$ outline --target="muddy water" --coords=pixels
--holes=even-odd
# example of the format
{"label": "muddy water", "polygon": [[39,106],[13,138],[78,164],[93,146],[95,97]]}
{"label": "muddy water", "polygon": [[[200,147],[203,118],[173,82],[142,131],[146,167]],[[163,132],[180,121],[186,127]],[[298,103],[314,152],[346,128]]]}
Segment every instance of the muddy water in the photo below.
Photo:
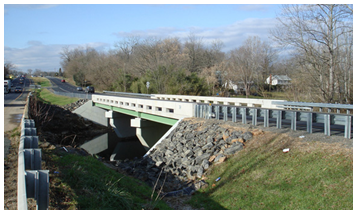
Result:
{"label": "muddy water", "polygon": [[93,155],[97,155],[111,161],[128,159],[132,159],[135,157],[140,157],[144,155],[146,151],[137,138],[135,137],[129,140],[120,138],[114,132],[110,132],[97,137],[81,145],[81,148],[85,149],[88,152]]}

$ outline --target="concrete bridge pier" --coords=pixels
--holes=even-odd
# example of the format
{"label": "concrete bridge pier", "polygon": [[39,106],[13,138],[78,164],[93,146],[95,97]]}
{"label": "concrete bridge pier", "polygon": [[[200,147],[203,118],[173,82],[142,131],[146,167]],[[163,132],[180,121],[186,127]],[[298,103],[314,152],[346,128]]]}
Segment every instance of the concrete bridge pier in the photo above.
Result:
{"label": "concrete bridge pier", "polygon": [[105,117],[108,118],[109,118],[109,124],[112,126],[118,137],[122,138],[135,137],[136,133],[135,128],[131,127],[130,125],[130,121],[132,118],[131,116],[127,115],[112,111],[108,111],[106,112],[105,113]]}
{"label": "concrete bridge pier", "polygon": [[136,119],[131,119],[131,126],[135,128],[136,128],[136,135],[141,143],[147,151],[168,131],[171,127],[171,126],[139,118],[134,118]]}

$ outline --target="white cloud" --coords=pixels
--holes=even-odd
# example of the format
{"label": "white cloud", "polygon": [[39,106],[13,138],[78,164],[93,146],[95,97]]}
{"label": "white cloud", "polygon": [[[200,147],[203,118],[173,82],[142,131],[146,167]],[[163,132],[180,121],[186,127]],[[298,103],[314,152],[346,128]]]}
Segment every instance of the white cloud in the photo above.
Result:
{"label": "white cloud", "polygon": [[259,36],[263,40],[268,40],[270,33],[270,29],[274,28],[276,22],[274,18],[251,18],[240,21],[238,21],[230,25],[213,28],[208,28],[192,27],[184,29],[182,28],[160,28],[145,30],[137,30],[129,32],[119,32],[114,34],[120,38],[125,38],[131,36],[137,36],[145,38],[148,37],[157,37],[162,38],[173,37],[177,37],[184,41],[186,40],[191,31],[193,33],[198,37],[203,39],[201,41],[209,43],[217,39],[222,41],[225,46],[223,51],[228,51],[238,47],[250,36]]}
{"label": "white cloud", "polygon": [[75,44],[68,45],[58,44],[45,45],[38,41],[28,41],[28,47],[22,48],[18,48],[4,47],[4,57],[6,62],[10,62],[15,65],[16,69],[25,72],[29,69],[39,69],[43,71],[52,71],[60,69],[60,63],[61,59],[60,57],[60,53],[63,47],[68,46],[70,49],[80,47],[84,47],[88,46],[94,48],[98,50],[104,50],[109,44],[101,43]]}
{"label": "white cloud", "polygon": [[[125,38],[131,36],[138,36],[143,38],[150,37],[166,38],[171,37],[178,37],[183,43],[191,32],[194,33],[197,37],[202,38],[202,42],[209,44],[215,40],[221,40],[224,44],[223,51],[227,52],[241,46],[246,39],[250,36],[258,36],[263,40],[268,40],[270,35],[270,29],[274,28],[276,21],[272,18],[266,19],[250,18],[244,20],[238,21],[229,25],[213,28],[206,28],[196,27],[184,28],[164,27],[146,30],[139,30],[128,32],[118,32],[114,34],[119,38]],[[73,48],[89,46],[99,51],[107,51],[113,44],[97,42],[82,44],[43,44],[38,41],[27,41],[28,46],[24,48],[18,48],[4,47],[4,59],[16,65],[18,70],[27,71],[27,69],[40,69],[44,71],[52,71],[60,67],[60,53],[63,47],[67,46],[71,49]]]}

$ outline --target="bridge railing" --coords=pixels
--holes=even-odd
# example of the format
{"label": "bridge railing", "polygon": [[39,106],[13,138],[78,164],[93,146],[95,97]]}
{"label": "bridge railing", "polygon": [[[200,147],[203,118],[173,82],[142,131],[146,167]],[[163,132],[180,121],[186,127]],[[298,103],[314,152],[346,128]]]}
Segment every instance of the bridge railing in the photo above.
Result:
{"label": "bridge railing", "polygon": [[195,103],[216,104],[225,105],[240,106],[255,107],[268,108],[283,109],[278,107],[279,105],[274,104],[274,102],[284,102],[285,100],[262,99],[260,99],[240,98],[228,97],[218,97],[200,96],[196,96],[176,95],[156,94],[152,94],[152,99],[162,100],[175,101],[191,102]]}
{"label": "bridge railing", "polygon": [[178,119],[189,117],[194,117],[194,107],[196,103],[183,102],[163,101],[152,99],[135,98],[114,96],[101,95],[97,94],[93,94],[92,99],[93,103],[96,103],[124,109],[142,113],[146,113],[169,118]]}
{"label": "bridge railing", "polygon": [[253,126],[262,123],[264,127],[269,127],[271,123],[275,124],[276,128],[289,127],[293,130],[304,129],[309,133],[318,132],[323,131],[325,135],[330,136],[332,131],[343,132],[345,138],[351,139],[353,130],[353,115],[343,114],[327,113],[311,112],[292,110],[271,109],[251,107],[243,107],[219,105],[215,105],[197,104],[195,107],[195,117],[204,118],[208,119],[212,118],[220,120],[236,122],[240,121],[244,124],[251,123]]}
{"label": "bridge railing", "polygon": [[353,113],[353,105],[351,104],[340,104],[320,103],[299,102],[281,101],[274,101],[273,104],[285,109],[298,110],[304,110],[313,111],[314,109],[319,111],[320,112],[328,112],[328,113],[332,112],[339,113],[342,111],[346,113],[347,114],[351,114],[352,111]]}

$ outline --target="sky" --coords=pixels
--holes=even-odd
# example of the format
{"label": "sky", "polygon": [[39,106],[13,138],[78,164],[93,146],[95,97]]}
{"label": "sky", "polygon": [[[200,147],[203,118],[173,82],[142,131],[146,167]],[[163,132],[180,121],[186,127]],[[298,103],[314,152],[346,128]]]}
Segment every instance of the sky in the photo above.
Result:
{"label": "sky", "polygon": [[145,4],[141,3],[133,4],[97,4],[73,4],[40,4],[8,4],[6,0],[3,7],[4,21],[4,62],[11,62],[18,71],[27,72],[28,69],[39,69],[43,71],[57,71],[60,67],[60,53],[64,47],[74,48],[90,46],[99,51],[108,51],[115,48],[115,44],[130,36],[167,38],[172,37],[178,37],[183,43],[191,33],[202,39],[202,43],[209,44],[214,40],[221,40],[224,44],[223,51],[228,51],[240,47],[249,36],[258,36],[263,40],[268,40],[270,35],[270,29],[274,28],[276,21],[275,17],[280,12],[281,5],[277,4],[216,4],[210,4],[210,1],[198,2],[200,4]]}

